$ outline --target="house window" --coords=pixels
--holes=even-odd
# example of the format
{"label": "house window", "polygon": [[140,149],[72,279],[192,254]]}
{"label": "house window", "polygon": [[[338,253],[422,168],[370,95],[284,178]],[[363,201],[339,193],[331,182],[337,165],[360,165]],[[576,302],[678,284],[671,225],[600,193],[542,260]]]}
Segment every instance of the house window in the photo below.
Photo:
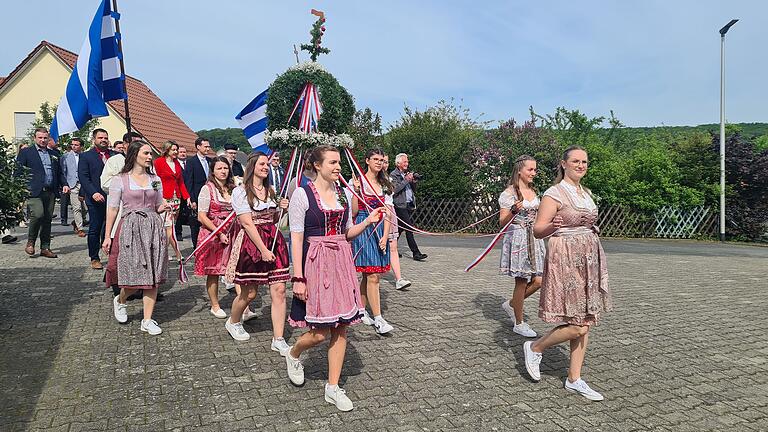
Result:
{"label": "house window", "polygon": [[15,135],[14,140],[17,141],[26,139],[28,133],[32,126],[34,122],[36,117],[34,112],[15,112],[14,115]]}

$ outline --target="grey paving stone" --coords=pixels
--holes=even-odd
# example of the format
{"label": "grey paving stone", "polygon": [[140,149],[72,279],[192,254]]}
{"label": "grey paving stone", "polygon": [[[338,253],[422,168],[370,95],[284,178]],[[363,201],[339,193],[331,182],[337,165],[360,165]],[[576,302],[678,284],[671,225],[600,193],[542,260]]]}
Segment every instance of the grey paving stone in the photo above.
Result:
{"label": "grey paving stone", "polygon": [[[351,331],[342,382],[357,409],[343,414],[322,399],[327,363],[326,344],[306,354],[307,385],[297,389],[287,382],[284,359],[270,350],[269,297],[262,288],[254,305],[259,317],[246,325],[253,339],[236,344],[209,313],[201,278],[194,277],[187,286],[173,279],[162,289],[167,299],[157,305],[156,318],[165,332],[156,338],[139,331],[140,303],[129,303],[130,323],[118,326],[111,314],[111,296],[100,281],[104,273],[89,269],[85,241],[54,227],[58,259],[28,258],[18,244],[0,246],[0,345],[0,407],[0,430],[61,430],[286,431],[377,430],[413,431],[462,430],[594,431],[699,430],[768,430],[768,340],[763,325],[768,304],[768,282],[764,276],[768,248],[706,243],[633,240],[605,240],[616,310],[593,330],[583,374],[590,385],[607,395],[604,403],[593,403],[561,389],[568,365],[568,349],[564,346],[546,351],[542,365],[543,380],[535,384],[525,377],[521,348],[524,339],[510,331],[512,326],[499,304],[510,296],[513,280],[496,274],[497,250],[468,275],[461,270],[477,251],[478,240],[455,238],[425,241],[426,263],[403,258],[403,274],[415,283],[406,291],[394,291],[391,274],[382,283],[383,314],[397,328],[389,338],[376,335],[370,327],[357,326]],[[539,333],[550,329],[537,318],[537,295],[525,302],[526,318]],[[227,311],[234,296],[221,292],[221,303]],[[302,332],[286,328],[286,337],[291,344]]]}

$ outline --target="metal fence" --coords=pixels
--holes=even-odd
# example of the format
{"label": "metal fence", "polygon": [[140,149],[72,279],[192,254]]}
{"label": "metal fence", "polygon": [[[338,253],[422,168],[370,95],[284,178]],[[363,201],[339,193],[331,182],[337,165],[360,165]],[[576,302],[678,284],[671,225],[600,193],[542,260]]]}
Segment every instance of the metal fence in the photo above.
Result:
{"label": "metal fence", "polygon": [[[717,233],[718,216],[717,211],[709,207],[676,208],[672,207],[665,207],[651,213],[625,207],[608,205],[601,206],[598,224],[602,236],[613,237],[691,238],[715,237]],[[495,197],[487,197],[474,200],[426,199],[417,200],[417,209],[414,215],[414,222],[421,229],[438,232],[451,232],[467,226],[493,214],[498,210],[498,204]],[[494,216],[463,233],[493,233],[499,231],[498,218]]]}

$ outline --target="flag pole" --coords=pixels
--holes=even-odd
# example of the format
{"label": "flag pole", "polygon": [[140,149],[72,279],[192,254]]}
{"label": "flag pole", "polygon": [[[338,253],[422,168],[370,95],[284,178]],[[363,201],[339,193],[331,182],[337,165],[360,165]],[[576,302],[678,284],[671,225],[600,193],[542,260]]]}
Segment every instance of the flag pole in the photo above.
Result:
{"label": "flag pole", "polygon": [[[124,103],[125,117],[127,132],[131,133],[131,123],[129,111],[127,84],[127,75],[125,74],[124,59],[122,44],[122,35],[120,31],[120,20],[115,18],[116,31],[120,36],[117,38],[118,50],[120,54],[119,57],[119,61],[121,70],[121,74],[123,78],[123,89],[125,94]],[[115,14],[118,14],[117,0],[112,0],[112,9]]]}

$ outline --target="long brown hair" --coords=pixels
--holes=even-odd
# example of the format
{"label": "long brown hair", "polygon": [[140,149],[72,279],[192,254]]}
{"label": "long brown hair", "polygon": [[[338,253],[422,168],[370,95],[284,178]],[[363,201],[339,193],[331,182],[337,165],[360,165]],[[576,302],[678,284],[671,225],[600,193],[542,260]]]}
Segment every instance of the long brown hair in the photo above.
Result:
{"label": "long brown hair", "polygon": [[[227,193],[231,194],[232,191],[235,187],[235,185],[231,167],[228,158],[224,156],[218,156],[213,159],[210,166],[209,174],[207,178],[207,181],[213,184],[219,191],[222,196],[223,196]],[[214,169],[217,162],[222,162],[226,164],[228,168],[228,173],[227,177],[224,182],[224,185],[220,185],[214,174]]]}
{"label": "long brown hair", "polygon": [[[376,178],[379,183],[382,187],[383,191],[386,190],[391,193],[394,188],[389,178],[389,174],[382,169],[377,174]],[[366,160],[375,155],[386,156],[383,150],[379,148],[374,148],[367,151],[365,157]],[[371,191],[374,193],[376,191]],[[370,170],[370,167],[367,169]]]}
{"label": "long brown hair", "polygon": [[[513,165],[512,172],[511,176],[508,183],[508,187],[511,186],[513,187],[515,194],[517,200],[523,200],[524,198],[520,190],[519,185],[520,176],[519,175],[526,162],[529,161],[537,162],[535,158],[531,156],[527,155],[520,155],[515,161]],[[538,195],[538,193],[532,183],[527,185]]]}
{"label": "long brown hair", "polygon": [[[135,140],[131,142],[126,150],[125,163],[123,167],[120,172],[120,174],[129,173],[132,169],[136,162],[139,151],[144,145],[149,145],[148,143],[142,140]],[[151,175],[155,174],[152,170],[153,164],[149,164],[149,166],[145,168],[146,173]],[[151,145],[150,148],[151,151]]]}
{"label": "long brown hair", "polygon": [[[255,165],[260,157],[268,157],[264,152],[254,152],[248,157],[244,173],[243,187],[245,188],[247,200],[250,207],[253,208],[254,204],[254,201],[260,201],[255,192],[253,186],[253,179],[255,176]],[[276,193],[272,190],[269,180],[269,176],[263,179],[262,184],[267,191],[267,197],[276,202]]]}
{"label": "long brown hair", "polygon": [[583,151],[586,153],[585,149],[579,146],[569,146],[564,152],[560,161],[558,161],[556,169],[556,175],[555,179],[553,183],[555,185],[559,184],[565,177],[565,171],[563,167],[562,162],[567,161],[569,156],[572,151],[579,150]]}

